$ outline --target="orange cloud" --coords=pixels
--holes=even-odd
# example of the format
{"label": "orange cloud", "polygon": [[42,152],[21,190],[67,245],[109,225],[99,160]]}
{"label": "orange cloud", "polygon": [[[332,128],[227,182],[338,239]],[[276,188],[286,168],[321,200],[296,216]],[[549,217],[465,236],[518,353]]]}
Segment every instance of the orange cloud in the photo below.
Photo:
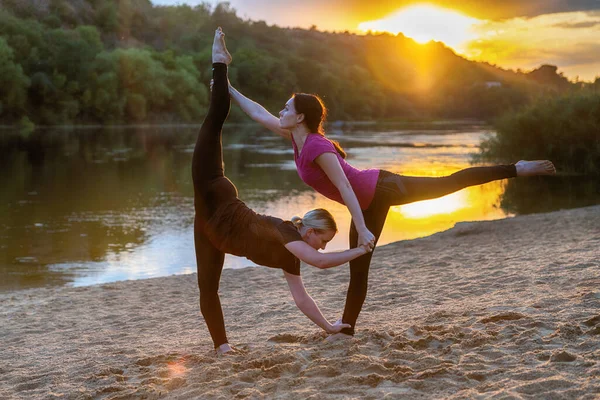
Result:
{"label": "orange cloud", "polygon": [[466,44],[464,54],[468,57],[473,59],[491,62],[507,68],[534,68],[542,64],[553,64],[558,66],[569,76],[579,75],[582,79],[591,80],[600,75],[600,13],[571,12],[543,15],[532,18],[516,18],[504,21],[489,21],[476,27],[479,38]]}

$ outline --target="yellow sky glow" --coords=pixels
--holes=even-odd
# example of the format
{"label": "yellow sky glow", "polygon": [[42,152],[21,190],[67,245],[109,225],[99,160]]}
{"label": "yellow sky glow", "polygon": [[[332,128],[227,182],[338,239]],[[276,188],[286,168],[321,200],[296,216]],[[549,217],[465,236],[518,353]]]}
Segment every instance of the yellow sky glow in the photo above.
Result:
{"label": "yellow sky glow", "polygon": [[463,44],[478,37],[474,29],[476,25],[482,23],[480,20],[466,16],[456,11],[427,4],[419,4],[401,9],[386,17],[378,20],[363,22],[358,27],[360,31],[389,32],[395,34],[400,32],[420,43],[426,43],[432,40],[440,41],[457,50]]}
{"label": "yellow sky glow", "polygon": [[537,67],[543,63],[557,65],[570,77],[578,75],[582,78],[591,80],[600,75],[600,14],[589,14],[582,12],[572,12],[543,15],[532,18],[515,18],[503,21],[487,21],[474,27],[478,38],[470,41],[464,45],[462,53],[470,59],[495,63],[506,68],[515,68],[529,69]]}
{"label": "yellow sky glow", "polygon": [[429,4],[418,4],[403,8],[383,18],[358,24],[358,32],[388,32],[394,34],[401,33],[419,43],[425,43],[431,40],[442,42],[456,52],[472,60],[489,62],[505,68],[530,70],[545,64],[555,64],[569,77],[578,76],[583,79],[592,80],[600,74],[600,13],[570,12],[541,15],[533,18],[515,18],[499,21],[494,21],[479,19],[462,14],[457,11]]}

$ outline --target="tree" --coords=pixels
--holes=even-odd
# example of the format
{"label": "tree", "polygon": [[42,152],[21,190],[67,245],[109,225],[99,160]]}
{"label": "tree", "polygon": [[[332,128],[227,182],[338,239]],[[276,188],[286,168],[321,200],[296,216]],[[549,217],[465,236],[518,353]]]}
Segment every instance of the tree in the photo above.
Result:
{"label": "tree", "polygon": [[10,119],[15,119],[20,118],[24,114],[27,97],[27,91],[30,81],[24,73],[20,65],[15,64],[13,51],[4,38],[0,37],[0,86],[2,89],[0,92],[0,115],[6,116]]}

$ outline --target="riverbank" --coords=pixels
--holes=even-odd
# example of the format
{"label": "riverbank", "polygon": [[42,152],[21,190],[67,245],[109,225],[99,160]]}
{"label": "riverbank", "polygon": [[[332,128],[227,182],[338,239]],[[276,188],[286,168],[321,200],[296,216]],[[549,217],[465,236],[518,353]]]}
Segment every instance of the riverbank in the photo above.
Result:
{"label": "riverbank", "polygon": [[[107,399],[152,398],[313,397],[398,398],[437,397],[596,398],[600,393],[600,206],[497,220],[458,224],[455,228],[421,239],[393,243],[376,250],[371,268],[369,293],[353,340],[324,344],[325,335],[296,309],[279,270],[256,268],[222,271],[221,296],[230,342],[241,349],[241,354],[217,359],[211,351],[211,341],[199,311],[196,274],[73,288],[67,287],[25,290],[0,294],[0,334],[4,340],[0,355],[0,398],[98,398]],[[330,321],[340,317],[349,273],[346,266],[324,271],[302,266],[305,285]]]}

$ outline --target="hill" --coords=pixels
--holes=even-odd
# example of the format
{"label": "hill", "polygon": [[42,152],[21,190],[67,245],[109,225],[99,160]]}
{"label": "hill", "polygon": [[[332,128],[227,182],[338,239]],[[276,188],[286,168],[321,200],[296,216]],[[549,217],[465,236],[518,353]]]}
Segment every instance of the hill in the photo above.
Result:
{"label": "hill", "polygon": [[[570,83],[551,66],[544,66],[528,74],[504,70],[488,64],[468,61],[440,43],[419,44],[401,35],[337,33],[269,26],[264,22],[242,20],[225,2],[212,9],[208,5],[156,7],[147,0],[0,0],[0,82],[5,89],[0,95],[0,119],[5,123],[32,121],[40,124],[151,122],[199,122],[206,111],[210,76],[210,57],[212,34],[217,25],[223,26],[234,61],[230,69],[230,79],[236,87],[274,112],[278,111],[291,93],[298,91],[321,94],[330,109],[330,118],[359,120],[401,118],[490,118],[508,110],[519,108],[544,94],[577,90],[582,84]],[[231,119],[238,120],[243,118],[235,108]]]}

